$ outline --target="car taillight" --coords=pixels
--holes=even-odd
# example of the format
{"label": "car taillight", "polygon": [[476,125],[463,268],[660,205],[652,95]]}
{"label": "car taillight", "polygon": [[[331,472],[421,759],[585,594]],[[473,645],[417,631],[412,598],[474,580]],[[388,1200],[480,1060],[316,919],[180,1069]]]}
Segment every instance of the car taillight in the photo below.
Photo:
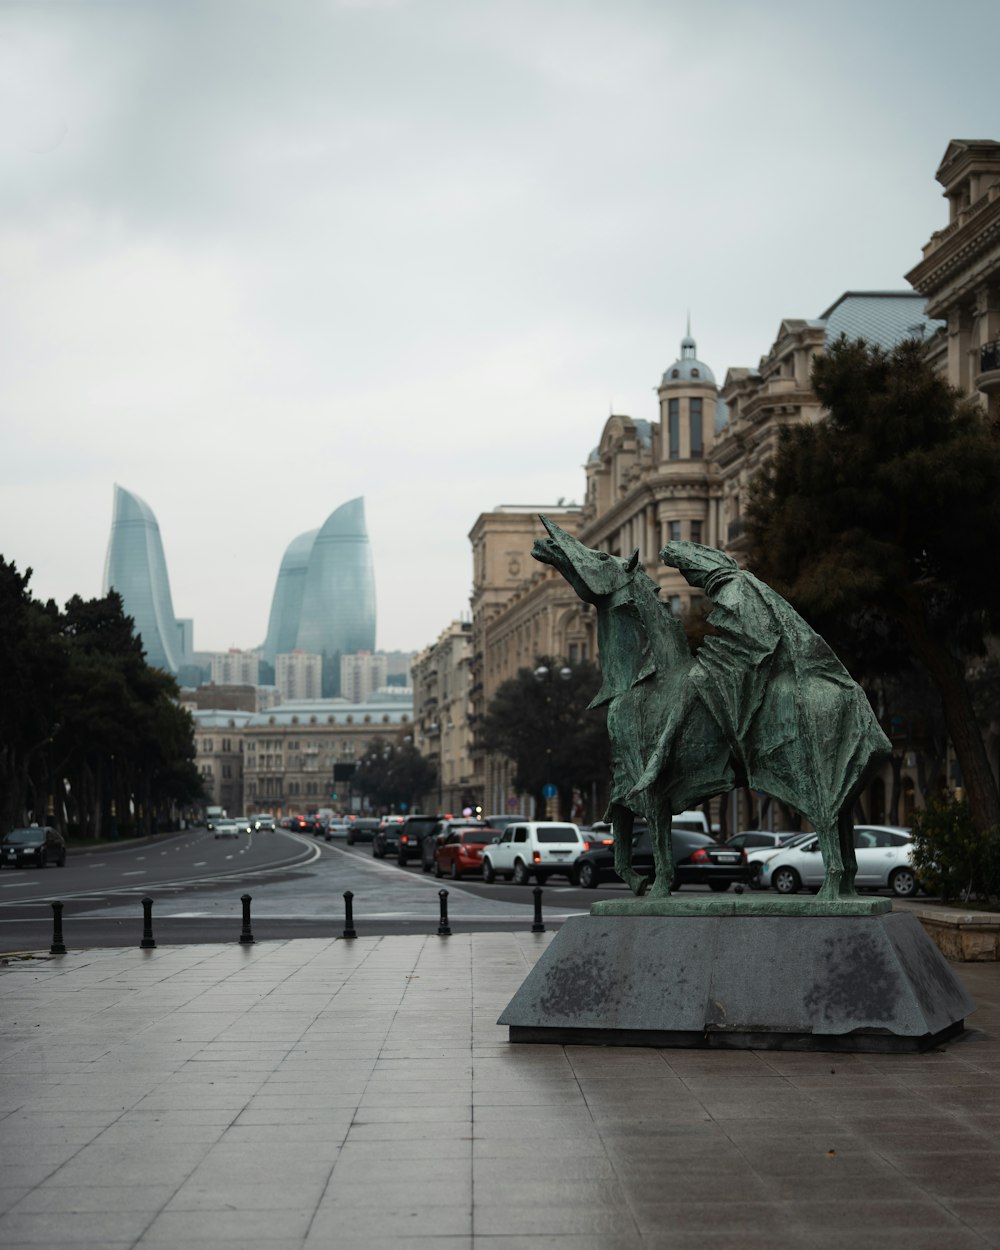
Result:
{"label": "car taillight", "polygon": [[700,848],[692,853],[691,858],[692,862],[710,862],[710,857],[704,848]]}
{"label": "car taillight", "polygon": [[533,862],[537,863],[541,863],[541,854],[538,850],[534,851],[532,856]]}
{"label": "car taillight", "polygon": [[747,853],[745,848],[741,848],[741,856],[740,854],[741,863],[745,864],[748,862],[747,857]]}
{"label": "car taillight", "polygon": [[401,843],[405,844],[408,843],[408,835],[402,834],[400,838]]}

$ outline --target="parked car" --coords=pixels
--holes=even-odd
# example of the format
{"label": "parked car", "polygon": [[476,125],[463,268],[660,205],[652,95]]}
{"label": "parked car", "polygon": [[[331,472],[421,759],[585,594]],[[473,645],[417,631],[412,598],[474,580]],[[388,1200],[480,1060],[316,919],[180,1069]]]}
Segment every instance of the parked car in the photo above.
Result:
{"label": "parked car", "polygon": [[274,832],[276,827],[274,817],[266,813],[258,813],[251,816],[250,820],[254,830],[258,832]]}
{"label": "parked car", "polygon": [[[451,831],[463,828],[481,829],[486,827],[486,821],[473,817],[440,817],[427,835],[422,841],[420,849],[421,867],[424,872],[432,872],[435,867],[437,847],[445,842]],[[493,835],[499,836],[496,830]]]}
{"label": "parked car", "polygon": [[0,866],[9,868],[27,866],[46,868],[51,861],[60,867],[65,866],[67,853],[64,839],[56,829],[48,826],[32,826],[13,829],[4,836],[0,845]]}
{"label": "parked car", "polygon": [[790,831],[780,832],[761,830],[740,831],[726,839],[726,846],[745,849],[750,870],[750,886],[754,889],[760,889],[760,869],[763,861],[770,858],[781,848],[807,836]]}
{"label": "parked car", "polygon": [[[695,884],[707,884],[713,891],[724,892],[734,884],[749,884],[749,873],[745,849],[732,848],[699,831],[674,827],[670,835],[675,869],[674,889]],[[580,856],[575,865],[574,880],[580,887],[590,889],[605,881],[616,881],[613,846],[589,851]],[[655,879],[653,853],[649,830],[646,825],[637,825],[633,831],[632,864],[636,870]]]}
{"label": "parked car", "polygon": [[375,818],[357,818],[349,820],[346,839],[348,845],[366,842],[371,843],[375,833],[379,826],[379,820]]}
{"label": "parked car", "polygon": [[583,839],[576,825],[571,823],[527,821],[510,825],[501,835],[499,841],[488,846],[483,854],[483,880],[489,884],[499,876],[519,884],[527,884],[533,875],[540,886],[551,875],[560,874],[572,879],[574,862],[583,851]]}
{"label": "parked car", "polygon": [[482,858],[484,849],[500,836],[500,832],[484,825],[472,827],[456,827],[446,834],[443,840],[432,839],[436,843],[434,873],[439,879],[447,873],[454,880],[458,880],[467,872],[480,872],[482,868]]}
{"label": "parked car", "polygon": [[511,824],[523,821],[527,819],[525,815],[521,813],[515,814],[488,814],[482,818],[485,824],[501,833]]}
{"label": "parked car", "polygon": [[[911,897],[918,892],[919,884],[913,864],[910,830],[904,827],[864,825],[854,827],[854,845],[857,862],[856,887],[860,889],[889,889],[898,897]],[[793,894],[803,887],[817,889],[824,883],[825,871],[817,835],[805,836],[797,845],[783,848],[761,865],[760,884],[784,894]]]}
{"label": "parked car", "polygon": [[399,847],[399,829],[405,817],[399,816],[389,816],[381,819],[372,840],[372,856],[382,858],[389,854],[397,854]]}
{"label": "parked car", "polygon": [[602,847],[612,847],[614,842],[612,826],[608,822],[600,821],[589,827],[578,826],[584,841],[584,850],[598,849]]}

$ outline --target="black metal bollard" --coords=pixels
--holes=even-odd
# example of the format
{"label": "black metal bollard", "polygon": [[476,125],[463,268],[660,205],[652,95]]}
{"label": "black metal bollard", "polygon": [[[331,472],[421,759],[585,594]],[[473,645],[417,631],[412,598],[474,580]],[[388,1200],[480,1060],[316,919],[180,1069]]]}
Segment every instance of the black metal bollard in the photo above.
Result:
{"label": "black metal bollard", "polygon": [[244,945],[254,944],[255,940],[251,930],[251,919],[250,910],[252,898],[249,894],[244,894],[241,898],[243,911],[242,918],[242,928],[239,940],[239,944]]}
{"label": "black metal bollard", "polygon": [[353,893],[350,891],[346,891],[343,896],[345,904],[345,925],[342,936],[346,939],[353,939],[357,936],[356,931],[353,925]]}
{"label": "black metal bollard", "polygon": [[153,899],[149,897],[144,897],[141,901],[144,915],[143,924],[143,932],[142,939],[140,943],[140,949],[153,949],[157,946],[153,936],[152,925],[152,915]]}
{"label": "black metal bollard", "polygon": [[439,936],[451,936],[451,931],[449,924],[447,907],[448,891],[444,889],[439,890],[440,908],[440,919],[437,931]]}
{"label": "black metal bollard", "polygon": [[536,886],[533,890],[534,902],[534,917],[531,932],[536,933],[541,933],[546,931],[542,916],[542,896],[543,892],[541,888]]}
{"label": "black metal bollard", "polygon": [[63,902],[53,901],[51,905],[53,912],[53,936],[49,954],[64,954],[68,952],[63,940],[62,923]]}

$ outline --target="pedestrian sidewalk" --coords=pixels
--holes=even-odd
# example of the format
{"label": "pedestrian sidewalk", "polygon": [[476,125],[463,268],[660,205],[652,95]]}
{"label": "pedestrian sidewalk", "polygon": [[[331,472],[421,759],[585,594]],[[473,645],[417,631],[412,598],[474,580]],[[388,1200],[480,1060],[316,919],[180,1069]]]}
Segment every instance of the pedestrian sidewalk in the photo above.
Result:
{"label": "pedestrian sidewalk", "polygon": [[1000,1245],[1000,965],[954,965],[979,1005],[964,1038],[926,1055],[863,1055],[511,1046],[495,1020],[553,934],[524,933],[369,938],[89,951],[10,962],[0,972],[0,1246],[14,1247],[241,1247],[292,1250],[335,1245],[346,1250],[706,1250],[859,1250],[959,1250]]}

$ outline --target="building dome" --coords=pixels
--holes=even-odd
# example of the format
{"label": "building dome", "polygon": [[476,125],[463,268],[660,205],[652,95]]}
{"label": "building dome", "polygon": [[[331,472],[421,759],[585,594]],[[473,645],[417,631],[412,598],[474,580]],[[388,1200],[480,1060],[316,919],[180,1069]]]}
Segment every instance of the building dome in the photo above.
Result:
{"label": "building dome", "polygon": [[701,382],[715,385],[715,379],[712,370],[697,358],[695,340],[688,334],[681,340],[681,357],[663,373],[661,386],[666,387],[688,385]]}

